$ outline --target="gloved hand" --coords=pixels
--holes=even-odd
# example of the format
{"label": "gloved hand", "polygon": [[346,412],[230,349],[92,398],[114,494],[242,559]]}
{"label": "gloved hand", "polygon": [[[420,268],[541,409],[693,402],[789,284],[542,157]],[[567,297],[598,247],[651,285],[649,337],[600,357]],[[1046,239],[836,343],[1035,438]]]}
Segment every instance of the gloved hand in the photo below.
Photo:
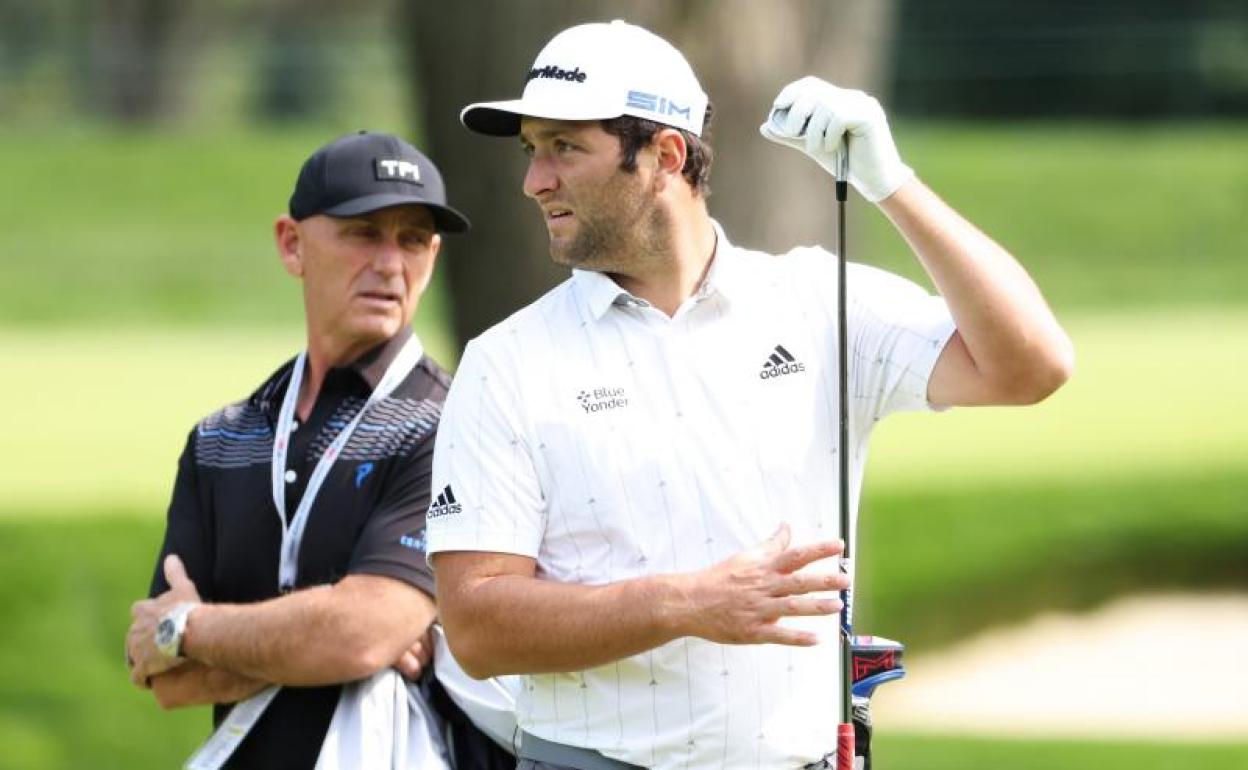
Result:
{"label": "gloved hand", "polygon": [[848,181],[868,200],[877,202],[891,195],[913,176],[913,171],[901,161],[890,132],[884,111],[876,99],[861,91],[840,88],[813,76],[808,76],[787,85],[777,96],[766,122],[759,127],[764,138],[803,151],[835,177],[841,154],[845,150],[844,135],[849,137]]}

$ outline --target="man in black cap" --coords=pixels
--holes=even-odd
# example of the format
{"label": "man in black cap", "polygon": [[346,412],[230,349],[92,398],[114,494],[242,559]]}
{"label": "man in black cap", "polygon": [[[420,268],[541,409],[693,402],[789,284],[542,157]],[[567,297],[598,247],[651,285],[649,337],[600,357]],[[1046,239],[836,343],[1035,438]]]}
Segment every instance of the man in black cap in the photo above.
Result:
{"label": "man in black cap", "polygon": [[[212,703],[218,731],[195,757],[197,767],[311,768],[316,762],[346,683],[365,680],[392,667],[414,680],[429,663],[429,628],[435,616],[433,582],[424,551],[433,439],[450,378],[425,352],[408,325],[432,274],[443,232],[464,232],[470,223],[448,203],[437,167],[410,145],[391,135],[362,132],[340,138],[315,152],[303,165],[286,214],[275,221],[276,246],[285,269],[302,282],[307,332],[307,350],[284,364],[251,395],[206,417],[192,430],[180,460],[163,545],[148,599],[135,603],[126,649],[134,683],[150,689],[163,708]],[[436,766],[446,754],[435,727],[426,743]]]}

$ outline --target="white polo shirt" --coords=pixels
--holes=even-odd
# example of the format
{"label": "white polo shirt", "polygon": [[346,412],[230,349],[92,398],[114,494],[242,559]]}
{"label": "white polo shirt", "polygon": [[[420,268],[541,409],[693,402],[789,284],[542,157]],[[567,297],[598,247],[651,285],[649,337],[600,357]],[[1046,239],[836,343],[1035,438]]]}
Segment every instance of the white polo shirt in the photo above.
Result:
{"label": "white polo shirt", "polygon": [[[781,257],[732,247],[718,229],[717,251],[702,287],[671,317],[633,297],[602,273],[582,271],[467,345],[443,411],[433,470],[435,497],[428,514],[428,553],[461,550],[507,552],[535,558],[542,579],[593,585],[653,574],[701,570],[762,541],[788,521],[796,544],[838,537],[836,260],[822,248],[796,248]],[[550,741],[591,748],[629,763],[656,768],[796,768],[834,750],[839,669],[837,617],[784,620],[785,625],[815,629],[823,643],[810,649],[773,645],[721,645],[685,637],[648,652],[586,671],[526,676],[516,710],[520,728]],[[875,422],[892,411],[925,409],[928,377],[954,326],[944,302],[902,278],[867,266],[849,265],[851,503],[856,513],[868,437]]]}

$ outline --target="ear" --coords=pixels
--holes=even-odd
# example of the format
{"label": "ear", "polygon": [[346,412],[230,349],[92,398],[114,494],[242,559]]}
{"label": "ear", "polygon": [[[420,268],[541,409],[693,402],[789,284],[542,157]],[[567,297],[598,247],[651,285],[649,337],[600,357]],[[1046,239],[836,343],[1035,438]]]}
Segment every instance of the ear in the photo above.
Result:
{"label": "ear", "polygon": [[302,277],[303,273],[302,259],[300,254],[301,236],[298,222],[288,215],[281,215],[274,223],[275,242],[279,256],[287,272],[291,275],[297,277]]}
{"label": "ear", "polygon": [[684,137],[678,130],[670,128],[664,128],[657,133],[653,140],[656,156],[656,173],[661,185],[683,179],[682,172],[687,157],[688,149]]}
{"label": "ear", "polygon": [[419,288],[421,296],[428,287],[433,275],[442,243],[442,239],[440,234],[435,232],[432,236],[429,245],[429,269],[425,275],[425,284]]}

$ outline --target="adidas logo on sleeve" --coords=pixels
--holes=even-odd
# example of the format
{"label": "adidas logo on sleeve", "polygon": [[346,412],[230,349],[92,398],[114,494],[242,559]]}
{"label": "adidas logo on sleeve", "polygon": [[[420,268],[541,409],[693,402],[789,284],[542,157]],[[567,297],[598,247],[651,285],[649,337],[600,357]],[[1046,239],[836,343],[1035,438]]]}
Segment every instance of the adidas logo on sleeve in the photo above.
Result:
{"label": "adidas logo on sleeve", "polygon": [[431,519],[453,514],[461,513],[462,505],[457,502],[450,485],[447,485],[430,506],[427,513],[427,519]]}
{"label": "adidas logo on sleeve", "polygon": [[760,379],[770,379],[790,374],[804,372],[806,368],[804,364],[796,360],[794,356],[781,345],[777,344],[763,365],[759,375]]}

